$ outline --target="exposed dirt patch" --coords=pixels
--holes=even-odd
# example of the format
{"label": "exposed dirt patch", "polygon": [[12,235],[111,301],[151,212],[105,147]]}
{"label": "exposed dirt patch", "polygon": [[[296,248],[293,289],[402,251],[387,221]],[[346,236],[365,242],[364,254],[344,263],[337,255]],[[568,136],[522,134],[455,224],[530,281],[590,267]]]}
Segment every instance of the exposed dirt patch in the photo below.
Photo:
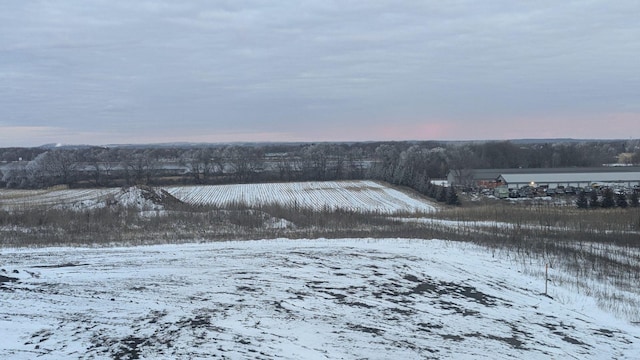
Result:
{"label": "exposed dirt patch", "polygon": [[372,334],[379,336],[383,334],[384,330],[377,328],[371,327],[355,324],[349,324],[349,328],[353,330],[359,331]]}
{"label": "exposed dirt patch", "polygon": [[446,334],[441,334],[442,339],[447,340],[454,341],[458,342],[463,341],[466,339],[463,337],[458,335]]}
{"label": "exposed dirt patch", "polygon": [[0,284],[3,284],[9,282],[15,282],[19,280],[18,278],[10,277],[2,275],[0,275]]}
{"label": "exposed dirt patch", "polygon": [[477,290],[475,287],[451,282],[441,281],[437,281],[430,279],[421,280],[417,277],[413,275],[405,275],[404,279],[414,283],[419,283],[408,292],[403,295],[410,295],[414,294],[419,295],[423,294],[442,295],[451,295],[455,297],[461,297],[470,299],[485,306],[496,306],[500,299]]}
{"label": "exposed dirt patch", "polygon": [[130,336],[123,339],[119,342],[119,347],[113,354],[113,358],[118,359],[140,359],[140,347],[144,345],[147,341],[147,339],[137,337],[133,336]]}
{"label": "exposed dirt patch", "polygon": [[562,340],[571,344],[589,347],[591,347],[591,346],[585,343],[567,335],[561,332],[554,332],[554,334],[561,336],[562,336]]}
{"label": "exposed dirt patch", "polygon": [[0,275],[0,289],[7,289],[5,286],[6,283],[13,283],[18,282],[19,279],[17,278]]}
{"label": "exposed dirt patch", "polygon": [[163,189],[156,189],[152,187],[146,186],[138,186],[141,191],[141,196],[145,199],[152,202],[157,205],[161,205],[167,207],[183,205],[185,203],[172,195],[167,191]]}

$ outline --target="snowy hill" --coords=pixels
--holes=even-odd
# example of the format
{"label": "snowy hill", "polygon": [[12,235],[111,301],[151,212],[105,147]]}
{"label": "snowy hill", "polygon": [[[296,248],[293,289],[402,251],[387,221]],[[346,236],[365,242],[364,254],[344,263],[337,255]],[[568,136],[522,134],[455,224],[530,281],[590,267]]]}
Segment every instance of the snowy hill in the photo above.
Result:
{"label": "snowy hill", "polygon": [[591,359],[635,359],[640,352],[640,327],[617,319],[597,308],[594,299],[551,284],[548,297],[541,294],[545,280],[527,275],[519,265],[493,257],[491,253],[470,244],[433,240],[273,240],[120,248],[62,248],[2,250],[0,277],[0,357],[15,359],[103,358],[230,359],[278,358],[289,359],[430,359],[450,358],[533,359],[568,358]]}

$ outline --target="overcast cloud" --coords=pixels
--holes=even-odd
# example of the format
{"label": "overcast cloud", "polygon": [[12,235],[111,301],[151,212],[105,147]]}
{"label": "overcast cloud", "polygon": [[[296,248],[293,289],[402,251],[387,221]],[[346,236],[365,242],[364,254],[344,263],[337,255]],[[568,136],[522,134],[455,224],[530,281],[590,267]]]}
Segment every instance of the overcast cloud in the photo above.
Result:
{"label": "overcast cloud", "polygon": [[69,0],[33,1],[9,0],[0,2],[0,146],[29,146],[52,142],[93,144],[186,141],[318,141],[440,139],[498,139],[544,137],[602,138],[640,138],[640,2],[636,0],[470,1],[277,1]]}

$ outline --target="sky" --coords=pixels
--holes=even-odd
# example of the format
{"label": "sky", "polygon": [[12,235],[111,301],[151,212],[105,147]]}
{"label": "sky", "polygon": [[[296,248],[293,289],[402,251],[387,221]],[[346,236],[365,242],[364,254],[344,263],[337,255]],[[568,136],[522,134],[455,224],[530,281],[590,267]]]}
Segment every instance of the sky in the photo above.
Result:
{"label": "sky", "polygon": [[485,0],[350,1],[166,0],[8,0],[0,2],[0,146],[35,146],[52,143],[102,145],[106,144],[180,142],[440,140],[475,140],[537,138],[640,139],[640,2],[636,0],[541,0],[537,1]]}

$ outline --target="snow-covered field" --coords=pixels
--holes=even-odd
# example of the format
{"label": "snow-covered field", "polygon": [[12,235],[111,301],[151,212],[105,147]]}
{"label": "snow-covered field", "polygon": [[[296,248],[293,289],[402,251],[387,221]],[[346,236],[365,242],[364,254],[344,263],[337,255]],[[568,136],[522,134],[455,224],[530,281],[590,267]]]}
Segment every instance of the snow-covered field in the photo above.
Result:
{"label": "snow-covered field", "polygon": [[6,189],[0,190],[0,208],[10,209],[11,208],[22,207],[45,206],[68,206],[78,208],[89,207],[94,206],[99,203],[103,203],[108,197],[117,195],[121,192],[121,188],[111,188],[109,189],[57,189],[35,190],[8,190]]}
{"label": "snow-covered field", "polygon": [[617,319],[599,310],[594,299],[551,284],[548,297],[542,295],[544,279],[530,276],[516,264],[492,256],[490,252],[470,244],[435,240],[369,239],[319,240],[271,240],[118,248],[2,249],[0,277],[0,358],[23,359],[97,358],[196,359],[272,359],[426,359],[433,358],[478,359],[637,359],[640,352],[640,328]]}
{"label": "snow-covered field", "polygon": [[[245,204],[251,206],[274,204],[319,210],[330,210],[341,209],[355,211],[384,213],[407,212],[430,212],[435,210],[433,204],[424,199],[373,181],[333,181],[329,182],[313,182],[223,185],[209,186],[182,186],[165,188],[169,193],[183,202],[200,205],[213,205],[222,207],[234,204]],[[39,190],[0,190],[0,208],[6,209],[39,206],[54,206],[78,209],[83,209],[104,206],[108,202],[145,207],[158,207],[144,198],[139,188],[130,188]],[[154,189],[156,193],[163,189]]]}
{"label": "snow-covered field", "polygon": [[214,205],[223,207],[233,203],[242,203],[252,205],[275,204],[320,210],[331,209],[345,209],[355,211],[390,213],[401,211],[412,212],[431,212],[435,210],[432,204],[424,199],[416,197],[374,181],[329,181],[322,182],[273,183],[205,186],[185,186],[168,188],[167,191],[178,199],[188,203]]}

